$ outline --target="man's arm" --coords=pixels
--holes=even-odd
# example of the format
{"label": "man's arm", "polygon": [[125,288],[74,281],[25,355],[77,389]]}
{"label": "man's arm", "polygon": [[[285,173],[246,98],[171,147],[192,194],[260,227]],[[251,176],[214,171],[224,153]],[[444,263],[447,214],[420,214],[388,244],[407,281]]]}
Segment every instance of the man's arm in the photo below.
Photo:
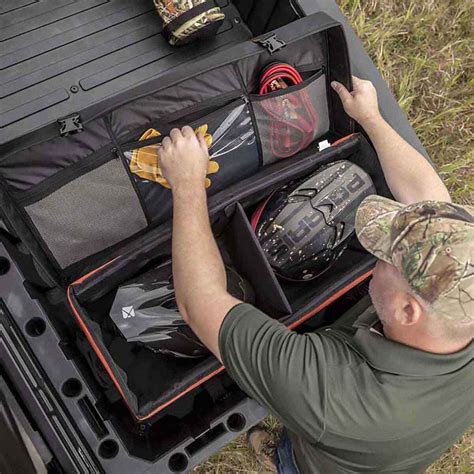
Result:
{"label": "man's arm", "polygon": [[211,229],[208,214],[205,181],[209,158],[206,142],[200,134],[197,138],[191,127],[184,127],[181,131],[177,129],[172,130],[170,136],[165,138],[160,153],[160,165],[164,175],[171,185],[173,196],[173,222],[172,255],[174,284],[178,306],[183,317],[204,344],[222,361],[218,345],[219,330],[226,315],[239,301],[227,292],[226,274],[223,262]]}
{"label": "man's arm", "polygon": [[311,440],[319,439],[324,430],[326,382],[325,357],[321,339],[318,335],[298,335],[250,305],[242,303],[227,293],[225,269],[210,226],[204,185],[209,157],[203,136],[196,137],[190,126],[180,130],[174,129],[164,141],[160,154],[160,165],[164,176],[171,185],[173,196],[173,239],[172,243],[174,283],[178,305],[182,316],[202,341],[225,365],[228,371],[241,388],[250,396],[279,416],[286,426]]}
{"label": "man's arm", "polygon": [[242,390],[279,418],[286,428],[312,442],[319,440],[324,433],[326,422],[327,394],[329,390],[332,361],[328,360],[328,354],[340,353],[337,348],[342,346],[342,352],[347,349],[337,341],[336,346],[318,333],[301,334],[291,331],[282,324],[248,304],[241,304],[232,309],[223,322],[219,338],[219,344],[224,364],[228,373]]}
{"label": "man's arm", "polygon": [[354,90],[350,92],[341,84],[335,81],[331,85],[341,98],[346,113],[359,123],[364,129],[373,143],[379,158],[388,185],[395,199],[404,204],[409,204],[425,200],[451,201],[450,195],[442,181],[429,162],[400,136],[383,118],[379,111],[376,91],[371,82],[353,77]]}

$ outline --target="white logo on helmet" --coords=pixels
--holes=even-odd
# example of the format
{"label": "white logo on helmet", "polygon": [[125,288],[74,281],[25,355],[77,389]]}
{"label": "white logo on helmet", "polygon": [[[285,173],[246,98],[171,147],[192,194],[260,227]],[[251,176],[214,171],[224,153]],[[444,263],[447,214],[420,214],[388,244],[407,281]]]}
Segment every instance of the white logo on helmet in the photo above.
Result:
{"label": "white logo on helmet", "polygon": [[122,315],[124,319],[132,318],[135,317],[135,312],[133,306],[129,306],[127,307],[123,307],[122,310]]}

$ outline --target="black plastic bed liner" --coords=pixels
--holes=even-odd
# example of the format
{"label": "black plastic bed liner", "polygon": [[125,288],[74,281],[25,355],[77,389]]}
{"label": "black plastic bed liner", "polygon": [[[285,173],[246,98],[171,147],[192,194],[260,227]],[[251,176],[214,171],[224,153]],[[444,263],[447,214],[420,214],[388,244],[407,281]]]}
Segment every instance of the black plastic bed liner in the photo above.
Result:
{"label": "black plastic bed liner", "polygon": [[252,34],[240,18],[237,9],[227,0],[215,1],[226,13],[226,19],[219,31],[216,39],[204,42],[191,50],[170,46],[161,34],[161,22],[151,0],[47,0],[39,2],[30,0],[3,0],[0,5],[0,40],[2,45],[0,60],[0,144],[9,141],[100,101],[110,96],[165,73],[176,66],[250,38]]}

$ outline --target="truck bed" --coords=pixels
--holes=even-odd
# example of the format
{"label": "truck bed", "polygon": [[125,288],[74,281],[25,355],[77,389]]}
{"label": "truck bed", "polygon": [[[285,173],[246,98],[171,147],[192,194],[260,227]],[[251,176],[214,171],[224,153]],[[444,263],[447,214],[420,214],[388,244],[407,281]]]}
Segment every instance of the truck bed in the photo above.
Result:
{"label": "truck bed", "polygon": [[39,2],[27,0],[4,0],[0,6],[0,36],[2,44],[0,59],[1,78],[0,83],[0,143],[7,142],[102,100],[166,72],[170,69],[205,54],[210,54],[221,48],[246,40],[253,35],[240,18],[237,9],[227,0],[216,1],[226,14],[226,18],[217,35],[217,41],[201,42],[191,47],[178,48],[170,46],[161,34],[162,24],[151,0],[48,0]]}

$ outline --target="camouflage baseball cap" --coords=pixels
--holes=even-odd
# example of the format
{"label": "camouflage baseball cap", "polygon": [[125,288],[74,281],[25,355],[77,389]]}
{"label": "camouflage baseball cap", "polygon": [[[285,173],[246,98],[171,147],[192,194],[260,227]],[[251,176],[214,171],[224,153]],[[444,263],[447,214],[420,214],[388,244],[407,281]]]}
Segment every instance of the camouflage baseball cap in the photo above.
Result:
{"label": "camouflage baseball cap", "polygon": [[435,201],[425,201],[407,206],[380,196],[370,196],[361,203],[356,215],[356,233],[362,245],[375,256],[395,266],[401,273],[413,291],[431,305],[434,311],[448,319],[460,321],[474,321],[474,207]]}

